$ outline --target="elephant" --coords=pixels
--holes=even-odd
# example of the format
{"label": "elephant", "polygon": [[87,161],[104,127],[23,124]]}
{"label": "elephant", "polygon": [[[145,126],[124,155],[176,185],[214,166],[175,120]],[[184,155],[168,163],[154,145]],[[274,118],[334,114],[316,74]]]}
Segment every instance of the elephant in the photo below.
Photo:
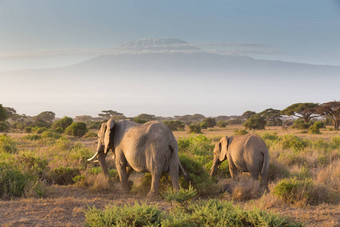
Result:
{"label": "elephant", "polygon": [[220,164],[226,159],[228,159],[229,169],[232,178],[235,179],[238,172],[249,172],[253,179],[258,179],[258,175],[262,176],[261,177],[261,185],[268,191],[268,180],[269,158],[269,154],[268,149],[264,141],[258,135],[253,134],[247,135],[226,137],[222,137],[218,143],[217,142],[214,149],[214,153],[213,166],[212,164],[210,175],[213,176],[215,175]]}
{"label": "elephant", "polygon": [[114,154],[115,163],[123,191],[127,193],[129,191],[128,182],[128,178],[133,169],[137,172],[148,172],[152,175],[151,189],[147,196],[151,198],[158,195],[159,191],[159,185],[160,179],[163,173],[167,173],[171,176],[172,185],[174,190],[179,190],[179,166],[185,177],[188,177],[180,162],[178,154],[178,144],[171,130],[165,125],[157,121],[153,121],[142,124],[127,120],[122,120],[115,122],[112,118],[105,123],[102,123],[100,130],[98,132],[98,142],[96,154],[87,161],[93,160],[97,156],[100,164],[105,175],[108,176],[108,168],[105,159],[108,152],[112,150]]}

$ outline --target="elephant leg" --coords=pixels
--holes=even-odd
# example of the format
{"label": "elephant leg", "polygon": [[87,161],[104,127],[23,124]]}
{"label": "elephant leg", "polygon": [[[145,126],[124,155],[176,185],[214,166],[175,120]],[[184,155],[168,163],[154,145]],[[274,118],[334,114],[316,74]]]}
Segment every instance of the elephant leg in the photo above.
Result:
{"label": "elephant leg", "polygon": [[258,171],[256,170],[257,171],[252,171],[251,173],[251,177],[255,180],[259,179],[258,178]]}
{"label": "elephant leg", "polygon": [[171,163],[169,173],[172,183],[173,189],[174,190],[176,191],[180,189],[179,182],[179,167],[177,163]]}
{"label": "elephant leg", "polygon": [[134,170],[130,167],[126,167],[127,177],[129,192],[131,190],[133,183],[132,181],[128,181],[128,179],[130,175],[133,171]]}
{"label": "elephant leg", "polygon": [[237,168],[236,167],[232,161],[232,159],[230,155],[228,153],[227,157],[229,166],[229,169],[231,176],[232,179],[235,180],[237,176],[238,172]]}
{"label": "elephant leg", "polygon": [[109,176],[108,169],[105,159],[106,158],[106,154],[103,152],[99,153],[98,154],[98,160],[105,175],[106,176],[108,177]]}
{"label": "elephant leg", "polygon": [[124,153],[120,152],[120,155],[116,157],[116,165],[117,171],[119,175],[120,183],[121,181],[122,188],[125,193],[128,193],[129,189],[128,184],[128,177],[126,165],[124,160],[122,160],[123,158],[123,154]]}
{"label": "elephant leg", "polygon": [[150,192],[148,193],[148,197],[151,198],[152,198],[158,195],[159,191],[159,187],[160,179],[162,175],[162,172],[160,171],[155,171],[152,175],[152,179]]}

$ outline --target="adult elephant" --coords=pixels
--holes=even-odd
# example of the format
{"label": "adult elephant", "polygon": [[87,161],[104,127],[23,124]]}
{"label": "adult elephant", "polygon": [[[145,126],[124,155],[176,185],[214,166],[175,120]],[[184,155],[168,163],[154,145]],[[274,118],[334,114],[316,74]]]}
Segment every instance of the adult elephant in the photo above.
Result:
{"label": "adult elephant", "polygon": [[134,170],[138,172],[151,172],[152,178],[151,188],[148,197],[153,197],[159,193],[159,185],[160,179],[163,173],[168,172],[171,178],[174,191],[179,189],[179,166],[185,176],[187,176],[183,168],[180,163],[178,153],[178,144],[170,129],[165,125],[159,122],[154,121],[141,124],[126,120],[122,120],[116,123],[112,118],[106,123],[102,123],[101,127],[98,133],[98,140],[97,153],[91,158],[87,160],[90,161],[97,156],[104,173],[108,176],[108,168],[105,159],[108,152],[112,150],[114,154],[116,166],[122,187],[125,192],[129,192],[128,183],[128,178],[131,171]]}
{"label": "adult elephant", "polygon": [[214,152],[213,166],[212,166],[210,175],[213,176],[215,175],[219,166],[224,160],[228,159],[229,169],[232,178],[235,179],[238,172],[249,172],[253,179],[258,179],[258,175],[262,176],[261,177],[261,185],[265,187],[268,191],[268,181],[269,155],[268,149],[264,141],[259,136],[255,135],[245,135],[241,136],[222,137],[220,141],[215,145]]}

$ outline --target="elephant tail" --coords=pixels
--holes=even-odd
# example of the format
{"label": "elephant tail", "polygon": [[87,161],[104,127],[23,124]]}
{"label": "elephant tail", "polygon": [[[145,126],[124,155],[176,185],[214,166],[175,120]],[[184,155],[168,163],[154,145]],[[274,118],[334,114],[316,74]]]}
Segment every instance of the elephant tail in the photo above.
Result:
{"label": "elephant tail", "polygon": [[[184,177],[184,178],[187,182],[191,181],[191,179],[189,175],[190,174],[187,174],[180,162],[178,154],[178,146],[176,141],[175,145],[169,145],[169,147],[172,153],[172,157],[173,155],[177,156],[177,161],[179,166],[179,169],[182,173]],[[173,159],[170,160],[176,160],[176,159],[171,158]]]}

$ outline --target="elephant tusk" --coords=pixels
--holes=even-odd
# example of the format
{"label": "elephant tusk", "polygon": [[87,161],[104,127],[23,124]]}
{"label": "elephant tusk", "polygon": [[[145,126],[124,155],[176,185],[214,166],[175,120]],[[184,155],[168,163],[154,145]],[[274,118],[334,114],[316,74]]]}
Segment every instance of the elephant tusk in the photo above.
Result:
{"label": "elephant tusk", "polygon": [[87,161],[91,161],[97,156],[98,152],[96,152],[91,158],[87,159]]}

